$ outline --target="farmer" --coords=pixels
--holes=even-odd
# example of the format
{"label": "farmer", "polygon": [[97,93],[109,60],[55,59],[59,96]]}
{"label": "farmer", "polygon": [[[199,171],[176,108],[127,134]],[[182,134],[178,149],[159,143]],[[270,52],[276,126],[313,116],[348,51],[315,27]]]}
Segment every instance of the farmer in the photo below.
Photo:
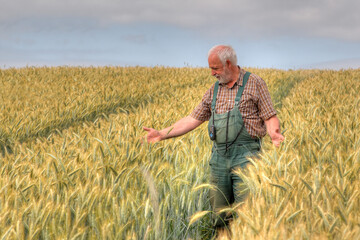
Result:
{"label": "farmer", "polygon": [[[196,128],[207,120],[209,136],[213,143],[212,153],[210,162],[211,182],[216,186],[216,190],[210,190],[210,201],[215,213],[233,203],[243,202],[248,192],[241,188],[242,179],[232,171],[237,168],[245,169],[249,161],[246,157],[255,156],[261,151],[261,139],[268,133],[274,145],[278,147],[284,138],[280,131],[280,124],[275,111],[266,85],[263,79],[252,73],[247,72],[238,66],[236,54],[231,46],[217,45],[210,49],[208,53],[208,62],[211,74],[219,80],[208,89],[199,104],[190,115],[181,119],[170,127],[160,130],[144,127],[144,130],[148,132],[146,138],[148,142],[155,142],[183,135]],[[214,219],[214,227],[223,227],[228,223],[222,214]]]}

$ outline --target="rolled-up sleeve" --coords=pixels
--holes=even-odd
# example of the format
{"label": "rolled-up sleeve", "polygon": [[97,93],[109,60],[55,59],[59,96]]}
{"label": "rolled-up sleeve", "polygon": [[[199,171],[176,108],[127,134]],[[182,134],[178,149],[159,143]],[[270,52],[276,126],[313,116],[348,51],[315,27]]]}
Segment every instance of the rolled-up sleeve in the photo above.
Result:
{"label": "rolled-up sleeve", "polygon": [[211,89],[214,87],[212,87],[205,93],[201,101],[197,106],[192,112],[190,115],[192,117],[200,121],[207,121],[210,119],[211,115]]}
{"label": "rolled-up sleeve", "polygon": [[258,103],[259,115],[264,121],[270,118],[275,115],[276,115],[276,112],[272,103],[270,94],[267,87],[265,82],[262,78],[258,77],[257,80],[257,88],[259,99]]}

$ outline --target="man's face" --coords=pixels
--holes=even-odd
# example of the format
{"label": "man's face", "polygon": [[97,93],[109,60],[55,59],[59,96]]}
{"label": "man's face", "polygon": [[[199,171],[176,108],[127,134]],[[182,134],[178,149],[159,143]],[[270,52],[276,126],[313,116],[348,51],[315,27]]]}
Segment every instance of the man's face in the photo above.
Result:
{"label": "man's face", "polygon": [[209,67],[211,69],[211,73],[213,77],[214,76],[218,79],[220,83],[227,83],[231,81],[231,74],[230,70],[226,65],[224,66],[217,55],[215,54],[211,54],[208,59]]}

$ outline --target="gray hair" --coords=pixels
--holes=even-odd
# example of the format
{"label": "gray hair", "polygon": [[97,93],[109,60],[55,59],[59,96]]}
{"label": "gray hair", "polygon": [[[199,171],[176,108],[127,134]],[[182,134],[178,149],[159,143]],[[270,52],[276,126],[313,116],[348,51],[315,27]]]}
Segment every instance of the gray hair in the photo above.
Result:
{"label": "gray hair", "polygon": [[208,53],[208,57],[212,54],[217,54],[217,55],[224,66],[225,66],[227,60],[229,60],[230,61],[232,65],[237,65],[237,58],[235,50],[229,45],[216,45],[210,49]]}

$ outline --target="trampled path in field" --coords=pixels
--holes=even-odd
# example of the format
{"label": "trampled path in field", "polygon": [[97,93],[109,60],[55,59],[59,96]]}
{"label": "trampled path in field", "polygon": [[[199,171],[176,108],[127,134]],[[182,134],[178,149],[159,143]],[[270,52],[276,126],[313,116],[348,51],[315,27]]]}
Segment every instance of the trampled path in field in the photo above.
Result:
{"label": "trampled path in field", "polygon": [[[0,75],[2,104],[1,112],[0,141],[0,149],[4,153],[5,149],[11,154],[13,146],[16,142],[22,142],[31,141],[39,137],[44,138],[68,128],[81,125],[85,122],[93,122],[112,113],[133,112],[140,106],[144,107],[156,99],[170,97],[166,86],[170,85],[173,89],[186,87],[190,77],[205,79],[204,69],[188,69],[152,68],[91,68],[59,67],[57,68],[33,68],[1,70]],[[189,74],[184,81],[181,81],[178,71]],[[193,87],[202,83],[200,81],[192,83]],[[162,80],[169,77],[167,83]]]}

